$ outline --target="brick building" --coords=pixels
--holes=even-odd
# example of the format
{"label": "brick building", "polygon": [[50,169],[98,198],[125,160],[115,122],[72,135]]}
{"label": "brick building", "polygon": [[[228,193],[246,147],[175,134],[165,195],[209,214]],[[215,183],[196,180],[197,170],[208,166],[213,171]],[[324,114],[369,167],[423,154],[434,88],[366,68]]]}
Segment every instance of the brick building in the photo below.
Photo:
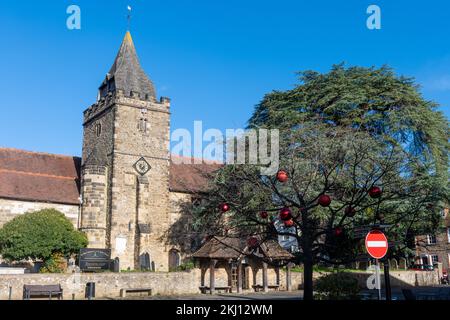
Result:
{"label": "brick building", "polygon": [[184,253],[192,250],[198,239],[189,230],[189,213],[184,211],[184,204],[192,202],[192,194],[205,186],[206,180],[201,173],[217,169],[219,165],[207,164],[198,165],[188,164],[174,164],[169,153],[170,125],[170,99],[163,97],[158,99],[152,82],[141,68],[131,34],[127,32],[111,69],[100,86],[97,101],[84,112],[83,125],[84,130],[82,158],[47,154],[11,149],[0,149],[0,226],[20,214],[45,208],[54,208],[64,213],[75,226],[87,234],[90,248],[111,248],[113,257],[119,257],[121,269],[139,269],[143,255],[149,255],[155,270],[164,271],[180,263]]}
{"label": "brick building", "polygon": [[425,265],[432,265],[438,262],[442,264],[443,269],[450,271],[450,211],[449,208],[442,210],[443,224],[437,231],[435,234],[424,235],[416,237],[416,247],[417,263]]}

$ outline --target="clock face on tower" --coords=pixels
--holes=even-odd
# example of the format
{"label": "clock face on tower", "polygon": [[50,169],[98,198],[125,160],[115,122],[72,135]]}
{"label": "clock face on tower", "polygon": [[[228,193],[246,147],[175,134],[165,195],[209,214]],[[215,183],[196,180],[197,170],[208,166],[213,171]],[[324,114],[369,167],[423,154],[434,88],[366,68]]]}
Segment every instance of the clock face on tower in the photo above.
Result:
{"label": "clock face on tower", "polygon": [[137,161],[133,166],[137,173],[138,173],[142,176],[144,176],[151,168],[150,164],[142,157],[142,158]]}

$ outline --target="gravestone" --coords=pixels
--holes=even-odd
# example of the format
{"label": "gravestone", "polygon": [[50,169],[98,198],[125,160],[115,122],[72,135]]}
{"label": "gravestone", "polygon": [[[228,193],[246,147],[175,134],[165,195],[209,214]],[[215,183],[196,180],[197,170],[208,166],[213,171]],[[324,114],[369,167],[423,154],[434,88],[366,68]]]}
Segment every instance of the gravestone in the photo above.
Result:
{"label": "gravestone", "polygon": [[390,268],[395,270],[398,269],[398,264],[396,259],[391,259],[389,262]]}
{"label": "gravestone", "polygon": [[117,256],[113,261],[113,265],[112,268],[113,272],[120,272],[120,260]]}
{"label": "gravestone", "polygon": [[399,259],[399,269],[402,270],[407,270],[407,262],[406,258],[403,258],[403,257]]}
{"label": "gravestone", "polygon": [[360,270],[364,270],[368,269],[369,265],[369,262],[367,261],[360,261],[359,264],[359,268]]}
{"label": "gravestone", "polygon": [[145,253],[140,256],[140,269],[143,270],[147,271],[151,269],[151,265],[150,256],[148,253]]}

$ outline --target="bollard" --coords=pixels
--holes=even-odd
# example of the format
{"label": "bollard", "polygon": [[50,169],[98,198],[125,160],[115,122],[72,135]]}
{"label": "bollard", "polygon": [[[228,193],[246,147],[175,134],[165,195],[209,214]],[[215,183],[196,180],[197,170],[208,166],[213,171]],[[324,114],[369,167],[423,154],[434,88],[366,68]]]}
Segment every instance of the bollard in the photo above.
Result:
{"label": "bollard", "polygon": [[95,283],[93,282],[88,282],[86,285],[85,297],[89,300],[93,300],[95,297]]}

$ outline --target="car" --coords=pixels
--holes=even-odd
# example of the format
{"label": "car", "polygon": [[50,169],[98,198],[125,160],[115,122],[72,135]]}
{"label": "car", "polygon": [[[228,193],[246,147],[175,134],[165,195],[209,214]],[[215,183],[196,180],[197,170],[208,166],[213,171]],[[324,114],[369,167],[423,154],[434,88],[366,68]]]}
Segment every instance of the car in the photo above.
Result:
{"label": "car", "polygon": [[415,264],[409,268],[410,270],[419,271],[433,271],[435,266],[431,265]]}

